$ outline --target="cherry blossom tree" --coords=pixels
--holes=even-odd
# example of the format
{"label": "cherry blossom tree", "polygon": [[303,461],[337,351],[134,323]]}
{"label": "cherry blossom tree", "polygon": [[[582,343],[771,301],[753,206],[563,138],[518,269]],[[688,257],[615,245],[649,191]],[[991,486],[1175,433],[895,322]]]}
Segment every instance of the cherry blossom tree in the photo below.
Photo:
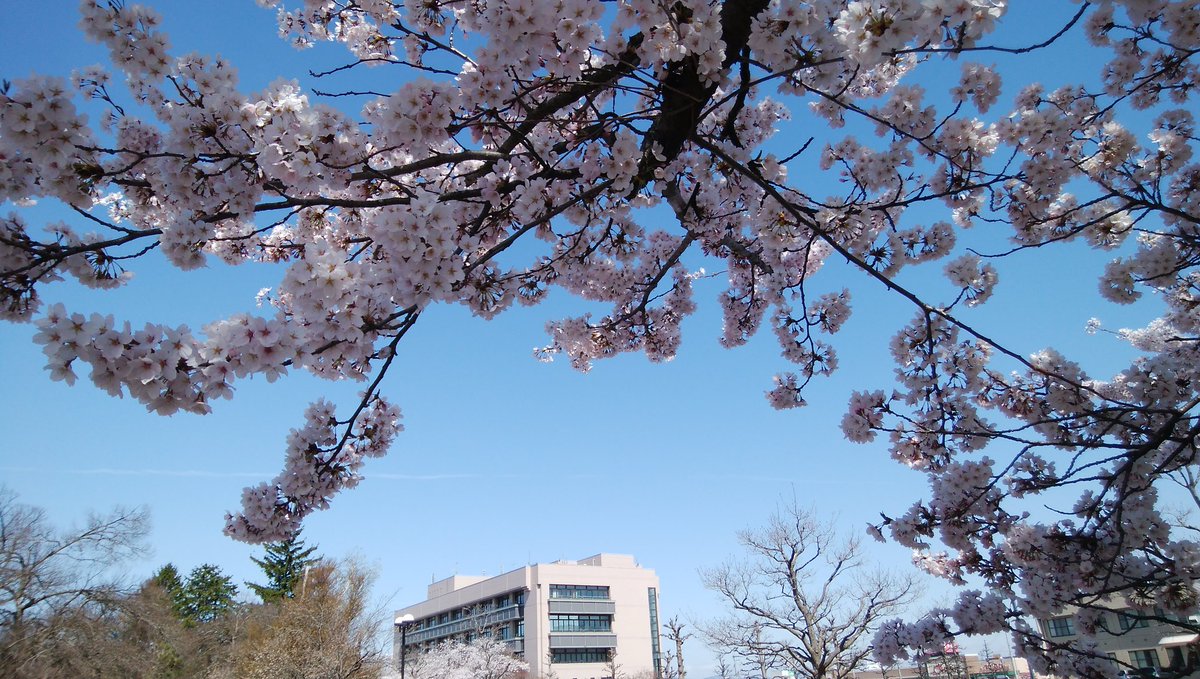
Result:
{"label": "cherry blossom tree", "polygon": [[[287,439],[282,473],[246,490],[226,532],[254,543],[284,539],[341,489],[357,483],[365,459],[383,454],[400,431],[400,411],[379,390],[405,336],[431,304],[460,304],[486,319],[559,290],[582,300],[580,314],[551,323],[541,358],[564,357],[582,371],[601,358],[637,351],[658,362],[675,356],[703,266],[722,272],[723,345],[743,345],[766,325],[793,367],[775,376],[767,399],[778,408],[803,406],[809,382],[838,368],[834,337],[850,315],[854,281],[883,288],[913,315],[891,338],[895,377],[852,394],[842,425],[849,441],[885,440],[894,459],[929,476],[930,496],[873,528],[917,552],[919,565],[956,583],[981,582],[950,607],[916,624],[894,623],[875,642],[881,661],[960,633],[1012,632],[1038,672],[1110,673],[1102,657],[1045,646],[1023,619],[1137,590],[1175,614],[1195,606],[1200,546],[1173,530],[1162,509],[1164,488],[1197,468],[1200,165],[1193,160],[1200,8],[1191,0],[1109,0],[1071,4],[1066,20],[1024,45],[994,39],[1005,14],[1004,0],[303,0],[259,0],[279,13],[280,31],[301,48],[326,40],[346,45],[355,70],[388,63],[387,92],[318,100],[285,79],[252,94],[238,89],[235,67],[221,58],[174,53],[153,9],[116,0],[81,0],[82,28],[109,51],[110,66],[15,80],[0,93],[0,198],[16,206],[0,219],[0,316],[36,324],[52,379],[73,383],[84,369],[97,388],[136,399],[156,413],[206,412],[249,375],[272,380],[290,370],[363,382],[362,397],[342,412],[325,400],[311,404]],[[1013,257],[1055,258],[1070,242],[1111,254],[1095,299],[1068,302],[1136,305],[1158,316],[1143,328],[1118,332],[1135,357],[1109,374],[1094,376],[1061,349],[1024,350],[1020,321],[992,333],[975,322]],[[213,259],[286,271],[263,296],[271,312],[215,320],[201,328],[130,322],[42,301],[43,286],[67,277],[97,289],[117,288],[153,252],[186,271]],[[1071,38],[1097,70],[1089,82],[1048,90],[1031,82],[1003,82],[990,60],[1024,58]],[[77,214],[71,223],[32,224],[20,206],[55,198]],[[950,288],[917,285],[907,271],[940,267]],[[1006,233],[1009,247],[973,247],[981,231]],[[825,267],[848,271],[845,287],[825,285]],[[957,66],[955,78],[919,79],[924,71]],[[1063,508],[1057,517],[1026,513],[1041,503]],[[99,106],[107,111],[94,126],[85,115]]]}
{"label": "cherry blossom tree", "polygon": [[408,674],[419,679],[514,679],[528,672],[528,663],[513,656],[505,642],[492,637],[480,636],[470,641],[452,640],[443,642],[424,653],[419,654],[412,662],[413,667]]}

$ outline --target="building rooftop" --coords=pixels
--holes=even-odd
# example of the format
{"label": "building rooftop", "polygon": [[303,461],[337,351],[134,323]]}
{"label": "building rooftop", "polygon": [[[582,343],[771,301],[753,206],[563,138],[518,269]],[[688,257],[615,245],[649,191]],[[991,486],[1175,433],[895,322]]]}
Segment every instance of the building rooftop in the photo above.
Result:
{"label": "building rooftop", "polygon": [[[427,589],[427,599],[432,599],[491,579],[504,577],[537,564],[531,564],[495,576],[477,575],[454,575],[431,583]],[[581,559],[575,560],[556,560],[550,565],[569,566],[586,566],[612,568],[639,568],[640,566],[632,555],[620,554],[601,553]]]}

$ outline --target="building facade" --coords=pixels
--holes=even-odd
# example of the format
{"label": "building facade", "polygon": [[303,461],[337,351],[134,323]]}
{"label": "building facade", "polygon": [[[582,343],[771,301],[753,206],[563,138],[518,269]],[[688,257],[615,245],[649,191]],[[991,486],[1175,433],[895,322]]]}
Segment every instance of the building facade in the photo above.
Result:
{"label": "building facade", "polygon": [[397,659],[426,651],[445,640],[490,636],[504,641],[513,653],[523,658],[530,666],[530,678],[555,677],[559,679],[603,679],[612,677],[616,668],[622,676],[657,676],[661,670],[661,646],[658,615],[658,579],[653,570],[641,568],[631,555],[599,554],[585,559],[531,565],[496,576],[455,576],[429,584],[426,600],[397,611],[397,624],[394,643]]}
{"label": "building facade", "polygon": [[[1200,679],[1200,635],[1193,632],[1200,624],[1200,616],[1173,616],[1158,608],[1137,608],[1117,602],[1109,602],[1105,607],[1112,610],[1088,611],[1088,617],[1099,616],[1099,628],[1093,638],[1099,652],[1106,653],[1120,671],[1131,676],[1179,676]],[[1077,610],[1068,610],[1059,615],[1038,621],[1041,634],[1048,643],[1055,644],[1072,641],[1081,636]]]}

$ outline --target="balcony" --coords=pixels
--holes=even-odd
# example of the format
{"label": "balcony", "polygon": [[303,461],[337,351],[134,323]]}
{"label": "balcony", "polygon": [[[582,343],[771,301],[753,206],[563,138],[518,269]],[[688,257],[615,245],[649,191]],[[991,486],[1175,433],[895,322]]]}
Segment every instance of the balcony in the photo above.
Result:
{"label": "balcony", "polygon": [[615,648],[617,644],[617,638],[615,634],[609,633],[565,633],[551,632],[549,648],[554,649],[598,649]]}
{"label": "balcony", "polygon": [[406,632],[406,643],[410,645],[433,641],[470,631],[485,630],[495,626],[516,620],[521,620],[524,616],[524,604],[488,611],[478,615],[465,617],[420,630],[410,629]]}
{"label": "balcony", "polygon": [[558,613],[563,614],[604,614],[611,615],[615,614],[615,602],[611,600],[598,600],[555,598],[550,598],[548,602],[548,611],[552,614]]}

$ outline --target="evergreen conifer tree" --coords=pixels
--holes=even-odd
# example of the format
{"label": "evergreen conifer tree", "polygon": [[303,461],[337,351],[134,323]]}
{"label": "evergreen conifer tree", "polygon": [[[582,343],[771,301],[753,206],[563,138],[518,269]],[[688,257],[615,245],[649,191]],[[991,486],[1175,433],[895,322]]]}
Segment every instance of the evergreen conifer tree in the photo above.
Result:
{"label": "evergreen conifer tree", "polygon": [[172,610],[178,617],[183,618],[182,608],[184,582],[179,573],[178,569],[171,563],[167,563],[156,572],[150,580],[151,584],[161,589],[171,603]]}
{"label": "evergreen conifer tree", "polygon": [[211,622],[223,616],[234,607],[233,597],[237,594],[237,587],[229,576],[223,574],[218,565],[204,564],[193,569],[175,598],[178,613],[185,622],[190,624]]}
{"label": "evergreen conifer tree", "polygon": [[311,556],[316,550],[317,546],[307,547],[298,532],[293,538],[285,541],[270,543],[264,546],[266,553],[262,559],[250,557],[266,574],[266,584],[245,583],[266,603],[276,603],[286,598],[292,598],[302,578],[306,567],[317,563],[319,559]]}
{"label": "evergreen conifer tree", "polygon": [[168,563],[155,572],[151,579],[151,583],[159,587],[168,594],[173,595],[182,588],[183,584],[182,580],[176,567],[172,563]]}

